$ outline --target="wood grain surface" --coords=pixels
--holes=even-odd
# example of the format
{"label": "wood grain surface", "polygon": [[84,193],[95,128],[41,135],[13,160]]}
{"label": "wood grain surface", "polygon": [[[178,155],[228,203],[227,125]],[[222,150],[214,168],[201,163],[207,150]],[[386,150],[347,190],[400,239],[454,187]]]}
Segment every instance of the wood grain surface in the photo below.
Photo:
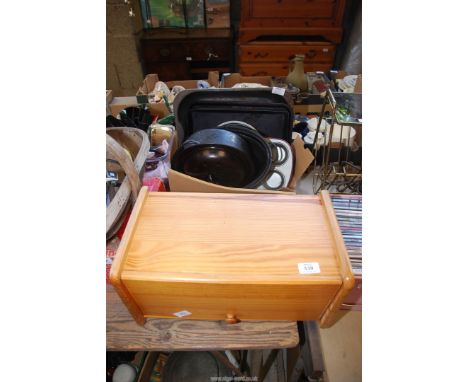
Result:
{"label": "wood grain surface", "polygon": [[322,0],[318,1],[304,0],[242,0],[241,13],[241,30],[247,27],[276,27],[280,29],[287,27],[297,27],[301,26],[306,27],[341,27],[343,16],[344,8],[346,0]]}
{"label": "wood grain surface", "polygon": [[335,51],[335,44],[319,42],[317,43],[304,42],[282,43],[276,41],[274,45],[267,42],[265,43],[256,43],[244,44],[239,46],[240,59],[240,63],[271,62],[283,63],[288,62],[294,54],[303,54],[305,57],[305,63],[333,63]]}
{"label": "wood grain surface", "polygon": [[320,320],[320,325],[322,328],[326,328],[330,327],[339,320],[340,316],[338,312],[343,301],[355,284],[354,276],[346,248],[333,207],[328,191],[322,191],[320,194],[325,211],[328,217],[327,222],[334,238],[335,252],[343,282],[342,286],[326,309]]}
{"label": "wood grain surface", "polygon": [[[327,27],[329,26],[305,27],[307,26],[302,27],[297,25],[281,29],[281,36],[296,36],[303,35],[314,36],[321,35],[329,41],[337,44],[341,42],[343,32],[341,27],[337,26]],[[270,35],[274,35],[278,33],[278,22],[279,18],[275,18],[272,22],[276,22],[276,26],[270,25],[271,26],[265,25],[262,27],[250,27],[240,28],[239,31],[238,43],[242,44],[251,42],[252,41],[260,36]],[[270,24],[265,21],[261,24]]]}
{"label": "wood grain surface", "polygon": [[[149,193],[143,188],[112,266],[110,280],[137,321],[142,323],[142,316],[166,318],[179,316],[179,312],[186,312],[185,319],[223,320],[228,316],[232,320],[319,320],[324,323],[335,310],[336,302],[347,293],[348,284],[343,288],[343,280],[347,280],[350,271],[342,268],[348,266],[340,245],[340,233],[332,219],[326,200],[318,196],[302,195],[273,195],[178,193]],[[318,263],[321,271],[311,274],[299,273],[298,263]]]}
{"label": "wood grain surface", "polygon": [[109,279],[122,300],[126,304],[128,309],[137,323],[141,325],[144,323],[145,319],[140,307],[139,308],[125,286],[122,282],[121,275],[122,269],[126,258],[127,248],[128,245],[133,236],[135,227],[141,210],[148,194],[148,187],[144,186],[141,189],[133,209],[123,236],[116,253],[111,270],[110,269]]}
{"label": "wood grain surface", "polygon": [[[269,75],[274,76],[287,76],[289,73],[289,62],[278,63],[276,62],[271,62],[265,63],[251,62],[249,63],[239,63],[239,69],[240,73],[244,76],[265,76]],[[314,62],[310,63],[304,63],[304,72],[323,71],[329,71],[332,67],[332,62],[327,63]]]}
{"label": "wood grain surface", "polygon": [[288,320],[319,319],[324,310],[340,289],[340,283],[317,285],[277,285],[267,284],[261,285],[237,284],[210,284],[171,282],[147,282],[140,280],[136,281],[126,281],[125,284],[143,313],[147,317],[157,317],[174,318],[177,312],[186,311],[191,312],[187,319],[212,320],[223,320],[229,315],[239,320]]}
{"label": "wood grain surface", "polygon": [[[181,193],[149,193],[135,223],[133,236],[127,247],[125,260],[122,264],[122,279],[127,280],[206,282],[260,283],[264,282],[314,284],[318,282],[341,281],[339,265],[336,258],[334,240],[327,224],[327,217],[319,196],[304,195],[260,195]],[[297,264],[310,261],[320,262],[320,273],[311,275],[300,275]]]}
{"label": "wood grain surface", "polygon": [[226,324],[220,321],[203,321],[171,319],[148,319],[144,326],[138,325],[134,320],[111,285],[107,285],[106,293],[107,297],[107,318],[106,322],[107,342],[107,350],[118,350],[173,351],[190,350],[253,349],[288,348],[296,346],[299,341],[296,322],[286,321],[245,321],[231,325]]}

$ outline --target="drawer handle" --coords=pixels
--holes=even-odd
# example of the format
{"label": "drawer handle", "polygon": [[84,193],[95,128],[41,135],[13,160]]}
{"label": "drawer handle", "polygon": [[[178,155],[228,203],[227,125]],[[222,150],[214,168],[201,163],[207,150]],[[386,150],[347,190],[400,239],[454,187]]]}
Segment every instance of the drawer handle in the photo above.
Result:
{"label": "drawer handle", "polygon": [[259,52],[255,54],[254,57],[255,58],[263,58],[267,57],[269,53],[267,52]]}
{"label": "drawer handle", "polygon": [[227,314],[225,320],[226,323],[229,324],[234,324],[240,322],[240,320],[239,319],[234,316],[236,315],[231,314]]}
{"label": "drawer handle", "polygon": [[217,54],[210,52],[209,51],[207,61],[210,61],[212,57],[213,58],[218,58],[219,56]]}
{"label": "drawer handle", "polygon": [[310,52],[306,53],[306,57],[308,58],[312,58],[316,56],[316,51],[312,50],[310,50],[308,51]]}
{"label": "drawer handle", "polygon": [[252,74],[251,76],[267,76],[267,72],[263,71],[259,72],[257,72]]}

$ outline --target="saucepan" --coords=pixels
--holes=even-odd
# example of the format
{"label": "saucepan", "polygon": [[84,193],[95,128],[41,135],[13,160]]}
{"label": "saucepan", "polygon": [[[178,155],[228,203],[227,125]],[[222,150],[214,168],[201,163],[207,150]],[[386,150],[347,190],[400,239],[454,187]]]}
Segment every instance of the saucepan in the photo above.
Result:
{"label": "saucepan", "polygon": [[273,155],[275,153],[268,139],[264,138],[253,126],[241,121],[226,121],[215,128],[201,130],[191,135],[175,153],[172,163],[172,168],[178,171],[202,180],[230,187],[236,187],[254,189],[258,188],[264,181],[272,169]]}
{"label": "saucepan", "polygon": [[193,134],[186,140],[183,143],[175,153],[172,162],[172,168],[175,170],[205,181],[229,187],[244,187],[249,184],[254,174],[254,165],[250,148],[246,141],[239,135],[223,129],[204,129]]}
{"label": "saucepan", "polygon": [[244,187],[254,189],[261,185],[271,170],[273,159],[273,151],[268,139],[263,138],[261,134],[251,125],[242,121],[227,121],[218,125],[218,128],[230,131],[237,134],[247,141],[249,146],[254,164],[254,174],[249,184]]}

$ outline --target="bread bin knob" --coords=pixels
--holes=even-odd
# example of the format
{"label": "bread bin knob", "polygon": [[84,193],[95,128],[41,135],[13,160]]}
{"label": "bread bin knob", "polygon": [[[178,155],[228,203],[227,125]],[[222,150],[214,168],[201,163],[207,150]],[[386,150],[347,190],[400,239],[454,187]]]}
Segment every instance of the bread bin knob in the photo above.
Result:
{"label": "bread bin knob", "polygon": [[234,324],[239,322],[241,321],[237,318],[236,318],[234,314],[227,314],[225,320],[226,323],[229,324]]}

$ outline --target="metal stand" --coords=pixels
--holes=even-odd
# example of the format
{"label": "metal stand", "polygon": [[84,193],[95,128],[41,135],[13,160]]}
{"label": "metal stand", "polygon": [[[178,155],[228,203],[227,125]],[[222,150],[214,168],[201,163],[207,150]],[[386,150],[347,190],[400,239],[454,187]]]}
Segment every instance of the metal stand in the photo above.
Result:
{"label": "metal stand", "polygon": [[[313,144],[313,150],[315,158],[313,172],[313,192],[316,194],[323,189],[330,190],[334,186],[333,192],[358,194],[362,193],[362,169],[350,161],[349,157],[349,153],[351,149],[351,127],[356,126],[362,126],[361,118],[362,114],[361,109],[361,105],[362,95],[354,93],[333,93],[328,89],[324,99]],[[324,140],[323,144],[319,144],[318,137],[322,120],[324,119],[325,109],[328,104],[331,110],[331,116],[330,127],[324,130]],[[335,123],[340,130],[340,135],[338,143],[333,141],[333,134],[335,127]],[[330,153],[332,149],[338,150],[338,157],[336,161],[330,162]],[[321,165],[317,166],[317,159],[320,147],[323,147]],[[343,137],[343,131],[345,126],[347,126],[347,136]]]}
{"label": "metal stand", "polygon": [[285,349],[271,349],[266,357],[265,352],[254,360],[252,358],[252,364],[248,366],[247,359],[247,351],[241,351],[238,361],[239,367],[234,366],[222,352],[216,351],[211,352],[215,357],[232,370],[236,377],[259,382],[265,381],[268,374],[276,360],[278,367],[277,381],[285,382],[328,382],[322,351],[319,329],[316,321],[304,321],[298,323],[298,330],[300,341],[296,347]]}
{"label": "metal stand", "polygon": [[295,348],[287,349],[287,382],[301,382],[305,381],[316,382],[328,382],[328,378],[325,367],[322,351],[319,329],[316,321],[306,321],[298,323],[300,327],[300,334],[301,340],[299,345]]}

